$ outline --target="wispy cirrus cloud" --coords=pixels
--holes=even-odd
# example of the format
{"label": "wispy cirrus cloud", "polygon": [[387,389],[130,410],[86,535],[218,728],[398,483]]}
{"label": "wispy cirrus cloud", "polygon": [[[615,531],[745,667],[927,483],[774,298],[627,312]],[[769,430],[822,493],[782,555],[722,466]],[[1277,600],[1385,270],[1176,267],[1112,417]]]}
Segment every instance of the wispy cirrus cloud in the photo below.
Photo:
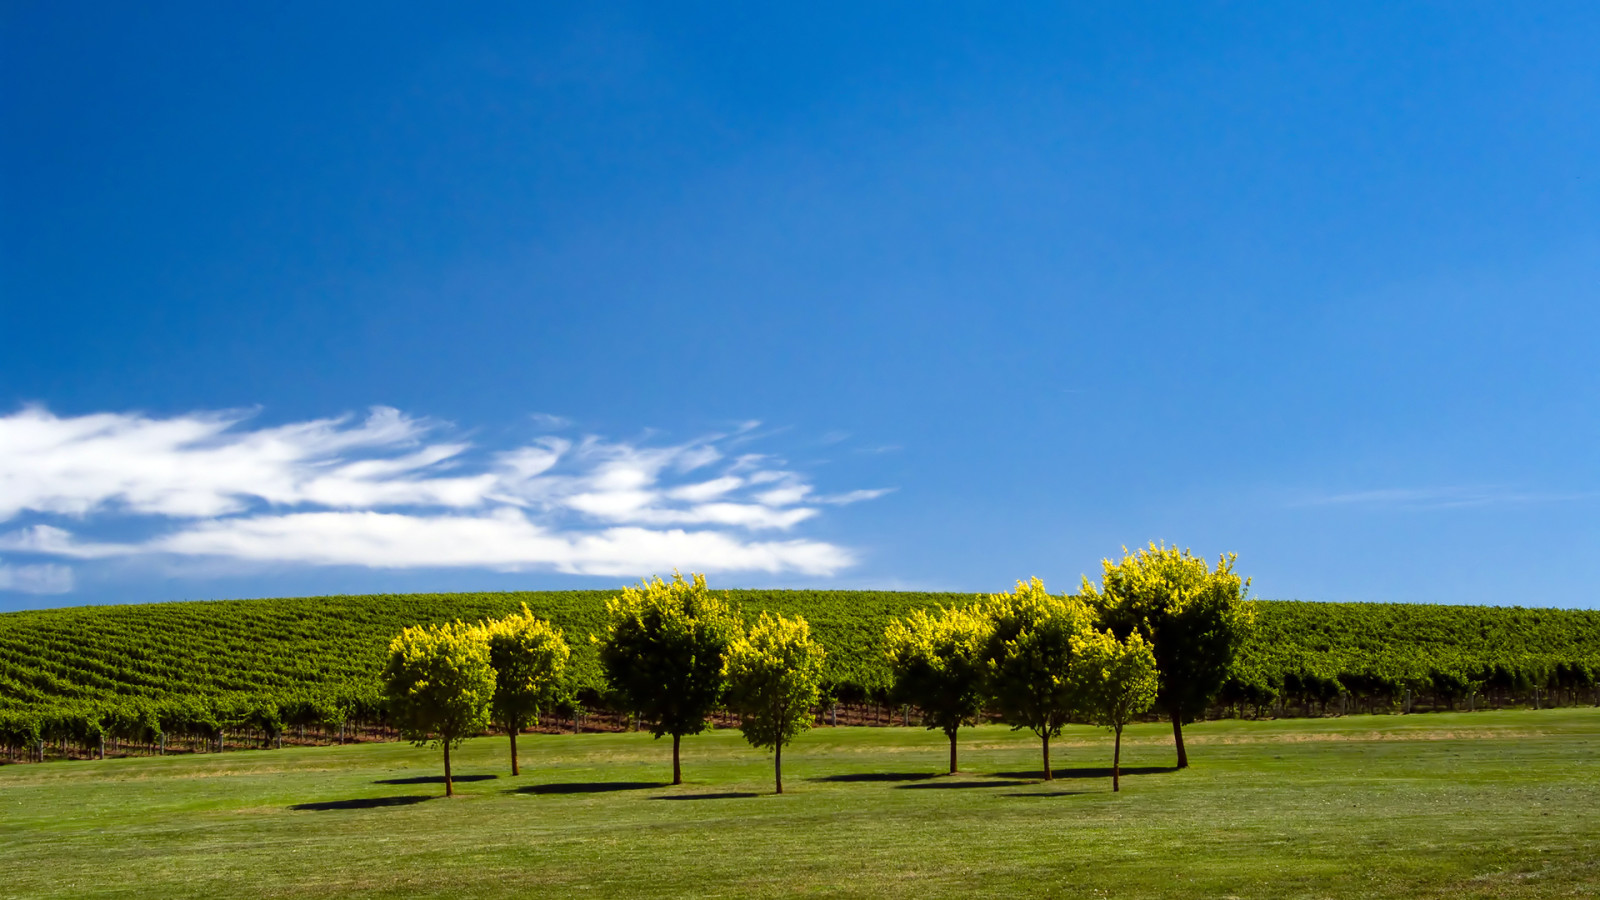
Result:
{"label": "wispy cirrus cloud", "polygon": [[1336,506],[1424,510],[1566,502],[1600,497],[1600,492],[1537,492],[1496,485],[1464,485],[1409,488],[1385,488],[1315,494],[1301,497],[1292,502],[1292,506]]}
{"label": "wispy cirrus cloud", "polygon": [[[202,412],[163,418],[121,412],[64,418],[34,407],[0,418],[0,522],[39,518],[0,537],[0,550],[78,560],[155,556],[387,568],[478,567],[506,570],[544,569],[595,575],[639,575],[671,568],[830,574],[855,562],[849,549],[813,539],[775,537],[819,515],[822,507],[873,499],[882,489],[819,495],[806,478],[768,455],[729,452],[746,443],[753,425],[668,446],[548,434],[517,448],[485,452],[464,440],[445,440],[446,426],[379,406],[363,418],[341,417],[251,429],[246,411]],[[106,522],[146,524],[136,539],[97,537]],[[30,583],[48,583],[42,571],[29,570]]]}

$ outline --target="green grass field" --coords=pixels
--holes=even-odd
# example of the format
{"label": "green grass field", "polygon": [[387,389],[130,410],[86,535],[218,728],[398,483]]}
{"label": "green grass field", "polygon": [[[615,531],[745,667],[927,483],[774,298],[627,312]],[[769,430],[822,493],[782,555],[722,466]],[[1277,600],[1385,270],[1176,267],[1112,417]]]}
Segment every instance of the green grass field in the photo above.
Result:
{"label": "green grass field", "polygon": [[770,757],[749,749],[735,730],[685,739],[685,786],[666,787],[669,745],[642,734],[531,736],[522,740],[524,775],[509,777],[503,738],[471,740],[457,755],[458,798],[443,800],[437,752],[391,744],[0,767],[0,895],[27,898],[108,896],[177,897],[848,896],[871,897],[1023,896],[1200,897],[1564,897],[1600,895],[1600,709],[1199,723],[1188,730],[1193,768],[1174,772],[1168,725],[1136,726],[1124,751],[1124,791],[1110,793],[1108,736],[1086,728],[1071,728],[1054,749],[1058,780],[1041,784],[1032,736],[993,726],[963,733],[963,773],[938,777],[946,756],[942,734],[909,728],[818,728],[785,752],[786,795],[772,796]]}

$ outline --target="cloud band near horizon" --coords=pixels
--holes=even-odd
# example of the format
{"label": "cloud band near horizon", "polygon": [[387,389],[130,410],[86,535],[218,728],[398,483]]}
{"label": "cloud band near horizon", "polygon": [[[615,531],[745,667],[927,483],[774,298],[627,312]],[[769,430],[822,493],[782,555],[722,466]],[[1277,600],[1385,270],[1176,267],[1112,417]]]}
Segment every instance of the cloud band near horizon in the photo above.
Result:
{"label": "cloud band near horizon", "polygon": [[[803,476],[769,454],[732,452],[749,442],[754,424],[663,447],[601,438],[546,435],[508,450],[483,452],[467,441],[439,439],[446,426],[380,406],[360,420],[348,416],[251,429],[245,412],[198,412],[165,418],[115,412],[64,418],[32,406],[0,418],[0,522],[17,526],[0,536],[0,551],[65,561],[183,559],[381,568],[473,567],[504,571],[548,570],[574,574],[639,576],[678,568],[702,571],[831,574],[855,564],[856,555],[844,546],[788,534],[824,509],[879,497],[883,488],[823,495]],[[72,589],[71,568],[53,562],[0,566],[0,589],[52,594]]]}

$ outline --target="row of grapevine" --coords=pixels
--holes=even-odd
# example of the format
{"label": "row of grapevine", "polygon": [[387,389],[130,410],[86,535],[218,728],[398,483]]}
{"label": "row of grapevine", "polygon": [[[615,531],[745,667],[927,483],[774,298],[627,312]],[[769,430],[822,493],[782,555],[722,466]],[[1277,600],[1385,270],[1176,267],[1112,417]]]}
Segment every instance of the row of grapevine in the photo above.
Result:
{"label": "row of grapevine", "polygon": [[[0,614],[0,758],[25,759],[44,743],[64,755],[96,755],[103,736],[111,747],[158,753],[162,736],[182,747],[204,748],[206,739],[245,746],[310,733],[319,737],[362,728],[375,735],[386,734],[377,677],[389,639],[407,625],[502,617],[525,604],[568,634],[574,651],[568,669],[574,696],[590,711],[606,710],[606,690],[590,635],[600,633],[608,591],[322,597],[87,607]],[[1273,715],[1584,703],[1600,701],[1600,611],[1425,605],[1257,601],[1256,625],[1213,715]],[[852,704],[883,703],[890,678],[882,640],[887,623],[918,609],[965,604],[970,594],[904,592],[735,590],[729,593],[739,607],[805,617],[828,653],[824,675],[828,701]]]}

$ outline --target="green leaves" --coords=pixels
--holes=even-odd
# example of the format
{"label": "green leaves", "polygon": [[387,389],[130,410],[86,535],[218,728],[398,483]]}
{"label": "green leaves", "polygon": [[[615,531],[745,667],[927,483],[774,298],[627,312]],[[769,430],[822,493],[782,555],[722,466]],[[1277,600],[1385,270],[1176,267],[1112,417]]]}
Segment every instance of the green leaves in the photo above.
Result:
{"label": "green leaves", "polygon": [[1050,595],[1037,577],[1026,583],[1019,582],[1015,593],[991,596],[982,608],[992,626],[985,651],[987,685],[992,704],[1003,720],[1017,728],[1027,728],[1044,738],[1055,737],[1068,722],[1078,705],[1071,674],[1074,655],[1073,639],[1089,632],[1095,619],[1089,607],[1076,597]]}
{"label": "green leaves", "polygon": [[1218,694],[1232,669],[1255,616],[1255,605],[1247,599],[1249,581],[1233,572],[1235,555],[1222,556],[1214,570],[1188,550],[1153,544],[1116,562],[1103,561],[1103,588],[1099,590],[1085,577],[1081,595],[1098,615],[1102,623],[1121,638],[1136,633],[1153,649],[1160,675],[1160,703],[1176,717],[1189,718],[1201,715]]}
{"label": "green leaves", "polygon": [[727,598],[711,594],[702,575],[694,575],[689,582],[676,572],[670,584],[657,578],[636,588],[628,588],[606,603],[606,628],[599,647],[600,663],[609,683],[624,709],[637,713],[657,737],[667,734],[678,736],[705,731],[708,717],[722,700],[724,659],[729,647],[741,635],[741,622]]}
{"label": "green leaves", "polygon": [[438,743],[457,747],[464,738],[487,728],[496,681],[487,638],[483,628],[456,622],[441,625],[409,627],[392,641],[383,677],[390,703],[390,716],[403,735],[417,744]]}
{"label": "green leaves", "polygon": [[740,729],[753,747],[776,750],[812,725],[812,710],[819,700],[825,650],[811,638],[808,623],[802,618],[787,618],[763,612],[747,635],[732,643],[724,668],[728,707],[740,716]]}
{"label": "green leaves", "polygon": [[921,708],[928,728],[937,728],[950,735],[962,726],[974,724],[986,701],[986,649],[992,629],[991,621],[981,612],[970,607],[941,608],[934,612],[915,610],[905,619],[892,622],[884,637],[893,683],[890,695],[893,701]]}
{"label": "green leaves", "polygon": [[565,689],[564,676],[571,651],[560,629],[533,615],[524,602],[520,612],[484,624],[491,664],[496,676],[496,685],[492,707],[493,718],[509,731],[517,731],[529,725],[537,724],[539,711],[559,701]]}
{"label": "green leaves", "polygon": [[1090,631],[1073,637],[1073,680],[1079,700],[1079,709],[1086,720],[1119,731],[1138,715],[1148,710],[1156,700],[1159,682],[1156,660],[1148,643],[1136,632],[1122,642],[1109,632]]}

